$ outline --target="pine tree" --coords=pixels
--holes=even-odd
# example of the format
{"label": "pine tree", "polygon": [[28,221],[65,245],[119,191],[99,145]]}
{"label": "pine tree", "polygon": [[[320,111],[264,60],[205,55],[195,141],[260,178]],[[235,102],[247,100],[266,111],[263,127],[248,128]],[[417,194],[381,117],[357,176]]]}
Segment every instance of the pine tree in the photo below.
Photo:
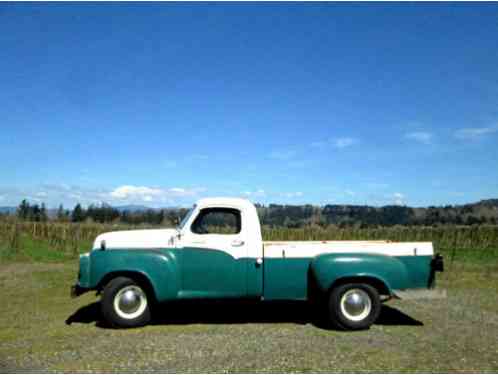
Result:
{"label": "pine tree", "polygon": [[66,217],[66,213],[62,204],[61,203],[57,211],[57,220],[60,221],[65,221]]}
{"label": "pine tree", "polygon": [[43,203],[41,204],[40,215],[40,221],[43,222],[47,222],[48,218],[47,212],[46,208],[45,203]]}
{"label": "pine tree", "polygon": [[29,213],[29,220],[37,222],[40,221],[40,208],[38,204],[36,204],[32,206],[31,205],[31,209]]}
{"label": "pine tree", "polygon": [[24,220],[28,219],[29,212],[30,210],[30,206],[26,199],[23,199],[17,210],[17,214],[20,219]]}
{"label": "pine tree", "polygon": [[72,218],[72,222],[80,222],[84,221],[85,217],[85,214],[80,204],[78,203],[73,210],[71,220]]}

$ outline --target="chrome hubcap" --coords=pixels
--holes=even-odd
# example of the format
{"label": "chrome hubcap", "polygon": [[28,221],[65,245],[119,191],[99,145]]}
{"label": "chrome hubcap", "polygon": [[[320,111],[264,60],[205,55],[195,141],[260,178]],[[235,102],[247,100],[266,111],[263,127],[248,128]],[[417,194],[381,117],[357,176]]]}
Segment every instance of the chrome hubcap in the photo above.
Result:
{"label": "chrome hubcap", "polygon": [[132,290],[127,291],[121,295],[119,302],[119,306],[120,310],[128,314],[136,311],[140,305],[140,298],[139,294]]}
{"label": "chrome hubcap", "polygon": [[130,285],[132,286],[127,286],[120,290],[116,295],[114,299],[114,307],[118,315],[126,319],[132,319],[137,317],[141,315],[145,310],[147,305],[147,301],[146,296],[142,289],[138,286]]}
{"label": "chrome hubcap", "polygon": [[354,321],[360,321],[366,318],[370,313],[372,307],[371,300],[368,294],[364,291],[360,289],[352,289],[344,293],[341,299],[340,307],[343,314],[347,319]]}

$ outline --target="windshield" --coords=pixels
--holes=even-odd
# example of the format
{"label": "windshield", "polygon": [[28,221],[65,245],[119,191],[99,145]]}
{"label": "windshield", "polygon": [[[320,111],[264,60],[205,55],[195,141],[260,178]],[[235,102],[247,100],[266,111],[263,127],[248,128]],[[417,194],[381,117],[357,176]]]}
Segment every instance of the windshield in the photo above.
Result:
{"label": "windshield", "polygon": [[196,205],[194,205],[187,213],[184,217],[180,223],[178,227],[178,230],[182,230],[184,226],[189,219],[193,213],[196,207]]}

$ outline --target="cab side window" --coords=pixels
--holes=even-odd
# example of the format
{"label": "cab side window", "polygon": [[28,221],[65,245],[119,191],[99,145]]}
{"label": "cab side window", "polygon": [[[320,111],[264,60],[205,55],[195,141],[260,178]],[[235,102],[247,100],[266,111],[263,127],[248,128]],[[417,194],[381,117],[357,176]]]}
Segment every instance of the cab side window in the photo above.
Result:
{"label": "cab side window", "polygon": [[191,232],[198,234],[238,234],[241,230],[241,215],[239,210],[227,208],[208,208],[200,210],[201,211],[191,226]]}

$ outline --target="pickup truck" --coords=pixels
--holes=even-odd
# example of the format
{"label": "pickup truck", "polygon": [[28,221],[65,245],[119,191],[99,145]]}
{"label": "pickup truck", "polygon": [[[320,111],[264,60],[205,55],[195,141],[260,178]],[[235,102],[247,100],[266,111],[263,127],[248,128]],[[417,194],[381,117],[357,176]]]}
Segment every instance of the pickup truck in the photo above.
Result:
{"label": "pickup truck", "polygon": [[101,295],[102,315],[109,324],[116,327],[133,327],[147,324],[157,303],[186,299],[231,298],[265,300],[306,300],[321,308],[328,322],[340,329],[354,330],[369,328],[380,314],[381,303],[391,298],[409,298],[426,297],[435,292],[435,273],[443,270],[443,258],[439,255],[434,256],[432,242],[348,241],[262,241],[261,229],[256,207],[248,200],[236,198],[208,198],[198,200],[175,229],[162,229],[119,231],[101,234],[96,238],[91,252],[80,255],[78,281],[70,288],[73,298],[92,289]]}

